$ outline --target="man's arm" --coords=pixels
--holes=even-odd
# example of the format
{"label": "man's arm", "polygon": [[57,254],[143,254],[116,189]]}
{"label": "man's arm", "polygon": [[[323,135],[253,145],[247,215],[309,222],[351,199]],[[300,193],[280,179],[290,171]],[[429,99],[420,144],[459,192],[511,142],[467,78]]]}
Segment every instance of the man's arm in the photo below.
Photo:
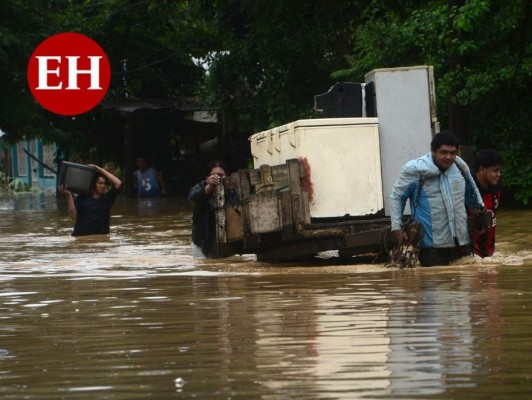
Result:
{"label": "man's arm", "polygon": [[216,189],[217,185],[221,183],[221,178],[216,174],[212,174],[205,179],[207,180],[201,181],[191,188],[188,195],[188,199],[195,205],[203,201],[207,201],[208,198],[214,194]]}
{"label": "man's arm", "polygon": [[467,164],[459,157],[456,158],[456,163],[466,182],[465,194],[464,195],[466,206],[469,210],[473,211],[480,207],[484,207],[484,203],[482,197],[474,180],[472,176],[469,168]]}
{"label": "man's arm", "polygon": [[209,196],[205,193],[206,183],[205,181],[200,181],[189,190],[188,196],[187,196],[189,201],[195,206],[207,201],[207,200]]}
{"label": "man's arm", "polygon": [[73,195],[70,191],[68,191],[65,185],[60,185],[58,188],[59,192],[65,195],[67,202],[67,209],[71,219],[76,220],[77,218],[77,211],[75,207]]}
{"label": "man's arm", "polygon": [[406,163],[393,186],[391,197],[391,208],[390,212],[391,228],[392,231],[398,240],[401,238],[404,209],[407,201],[413,188],[417,190],[417,184],[419,180],[418,172]]}

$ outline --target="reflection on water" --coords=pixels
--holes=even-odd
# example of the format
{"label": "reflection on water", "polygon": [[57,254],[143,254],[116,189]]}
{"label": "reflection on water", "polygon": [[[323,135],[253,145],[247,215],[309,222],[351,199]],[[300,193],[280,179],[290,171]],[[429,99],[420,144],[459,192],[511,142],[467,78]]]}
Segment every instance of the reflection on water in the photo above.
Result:
{"label": "reflection on water", "polygon": [[63,204],[46,195],[0,198],[0,398],[31,399],[243,398],[281,399],[430,398],[529,398],[532,394],[530,359],[532,263],[530,211],[502,211],[498,217],[498,240],[496,256],[487,259],[469,258],[452,267],[393,270],[380,265],[359,264],[345,265],[334,259],[317,260],[313,263],[271,265],[257,262],[253,256],[235,256],[221,260],[193,261],[190,250],[191,210],[185,199],[163,198],[153,202],[120,198],[114,208],[110,236],[71,237],[72,225]]}

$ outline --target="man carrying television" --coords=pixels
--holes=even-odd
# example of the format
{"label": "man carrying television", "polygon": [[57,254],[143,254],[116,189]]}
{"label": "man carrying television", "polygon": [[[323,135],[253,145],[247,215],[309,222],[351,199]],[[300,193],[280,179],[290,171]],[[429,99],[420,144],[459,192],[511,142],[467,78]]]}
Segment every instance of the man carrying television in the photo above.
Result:
{"label": "man carrying television", "polygon": [[[58,188],[59,192],[65,195],[67,202],[67,207],[70,217],[76,221],[72,235],[77,236],[100,234],[108,234],[110,225],[110,211],[115,201],[121,187],[121,180],[106,170],[96,165],[87,164],[96,170],[96,176],[91,194],[80,194],[74,200],[74,196],[67,186],[61,184]],[[111,184],[111,188],[107,190],[109,183]]]}

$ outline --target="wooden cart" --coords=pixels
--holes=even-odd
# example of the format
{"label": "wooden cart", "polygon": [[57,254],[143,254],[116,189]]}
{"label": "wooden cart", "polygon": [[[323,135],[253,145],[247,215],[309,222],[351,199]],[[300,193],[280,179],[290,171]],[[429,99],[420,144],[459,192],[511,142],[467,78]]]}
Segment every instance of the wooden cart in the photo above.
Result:
{"label": "wooden cart", "polygon": [[[234,254],[256,254],[259,260],[276,260],[295,259],[325,251],[338,250],[340,257],[349,257],[373,252],[377,259],[388,258],[388,250],[394,246],[394,239],[390,231],[390,219],[382,214],[363,216],[320,219],[311,218],[309,210],[309,188],[302,163],[296,159],[290,159],[285,164],[272,166],[264,165],[257,169],[242,169],[226,178],[223,185],[219,185],[216,194],[216,248],[219,256]],[[235,191],[237,200],[231,204],[225,204],[225,192],[229,190]]]}

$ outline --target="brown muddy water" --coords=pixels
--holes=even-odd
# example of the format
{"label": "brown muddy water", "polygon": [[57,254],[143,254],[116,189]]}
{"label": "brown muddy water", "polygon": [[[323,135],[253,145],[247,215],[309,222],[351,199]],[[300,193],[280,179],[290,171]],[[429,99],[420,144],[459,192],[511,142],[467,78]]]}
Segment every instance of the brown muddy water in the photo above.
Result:
{"label": "brown muddy water", "polygon": [[165,198],[158,201],[119,199],[113,210],[112,229],[110,236],[71,238],[72,225],[63,206],[46,194],[0,198],[0,399],[441,399],[532,399],[532,211],[502,210],[498,217],[498,252],[490,259],[466,258],[453,267],[390,269],[381,264],[341,263],[335,258],[302,264],[269,264],[257,262],[253,256],[234,256],[224,260],[193,261],[190,250],[191,210],[185,199]]}

